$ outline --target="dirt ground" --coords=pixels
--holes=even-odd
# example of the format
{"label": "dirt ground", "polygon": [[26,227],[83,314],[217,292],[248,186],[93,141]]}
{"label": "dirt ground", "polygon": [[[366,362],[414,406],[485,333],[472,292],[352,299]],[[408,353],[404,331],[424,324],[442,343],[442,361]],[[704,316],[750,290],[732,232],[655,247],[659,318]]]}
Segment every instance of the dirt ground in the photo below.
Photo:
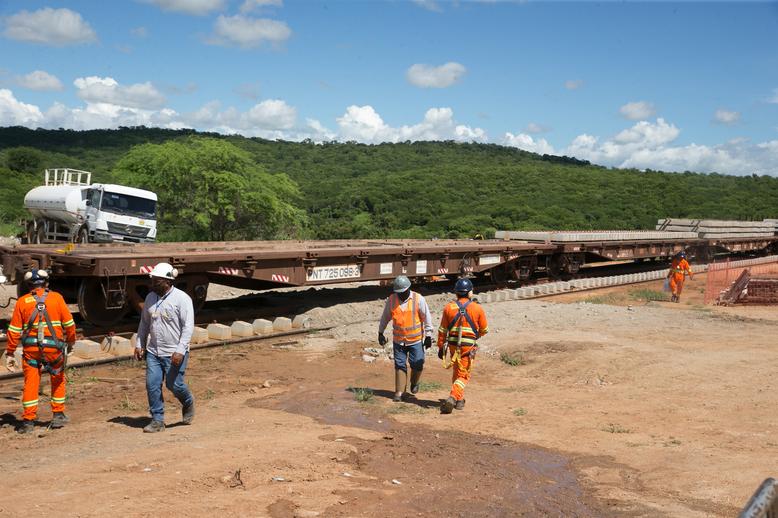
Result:
{"label": "dirt ground", "polygon": [[[305,336],[193,351],[187,378],[197,398],[197,417],[191,426],[179,426],[180,407],[167,392],[167,431],[159,434],[142,434],[147,418],[143,366],[130,362],[70,372],[68,413],[73,421],[65,430],[46,430],[51,411],[43,404],[37,434],[22,437],[13,431],[20,414],[20,380],[0,382],[0,516],[35,516],[53,513],[66,516],[339,516],[675,516],[682,517],[735,516],[764,478],[778,475],[778,412],[776,330],[778,311],[773,307],[715,308],[702,306],[703,275],[688,286],[681,305],[655,301],[660,282],[525,301],[485,304],[492,332],[483,338],[464,410],[442,416],[437,407],[450,388],[450,375],[435,356],[428,357],[422,390],[414,402],[392,403],[392,365],[386,358],[363,362],[363,347],[373,347],[381,301],[351,302],[311,311],[317,325],[333,325],[333,329]],[[434,294],[428,298],[435,317],[449,297]]]}

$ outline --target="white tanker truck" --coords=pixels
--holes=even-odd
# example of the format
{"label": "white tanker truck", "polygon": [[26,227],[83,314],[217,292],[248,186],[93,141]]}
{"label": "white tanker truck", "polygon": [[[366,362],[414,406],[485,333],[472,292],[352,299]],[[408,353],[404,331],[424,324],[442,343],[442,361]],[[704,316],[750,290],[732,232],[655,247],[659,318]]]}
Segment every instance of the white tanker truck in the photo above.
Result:
{"label": "white tanker truck", "polygon": [[91,172],[65,168],[61,169],[45,169],[45,185],[33,188],[24,197],[24,205],[33,217],[26,221],[23,239],[30,243],[65,242],[154,242],[156,238],[156,211],[157,195],[150,191],[113,184],[91,184]]}

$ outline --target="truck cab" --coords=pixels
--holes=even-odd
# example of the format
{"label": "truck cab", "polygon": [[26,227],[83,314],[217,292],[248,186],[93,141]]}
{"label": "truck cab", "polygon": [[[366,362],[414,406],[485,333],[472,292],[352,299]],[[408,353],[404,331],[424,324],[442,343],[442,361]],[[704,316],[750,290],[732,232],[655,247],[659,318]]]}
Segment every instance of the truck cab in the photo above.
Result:
{"label": "truck cab", "polygon": [[113,184],[92,184],[86,191],[86,197],[84,205],[85,228],[90,242],[111,242],[116,241],[139,242],[153,242],[156,238],[156,211],[157,197],[155,193],[141,189]]}

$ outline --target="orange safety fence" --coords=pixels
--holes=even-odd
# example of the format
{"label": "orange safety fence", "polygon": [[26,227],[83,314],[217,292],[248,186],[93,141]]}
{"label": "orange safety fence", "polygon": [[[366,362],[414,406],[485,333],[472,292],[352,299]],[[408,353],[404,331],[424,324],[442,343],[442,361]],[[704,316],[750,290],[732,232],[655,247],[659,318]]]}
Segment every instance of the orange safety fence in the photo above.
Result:
{"label": "orange safety fence", "polygon": [[774,276],[778,275],[778,256],[770,258],[771,262],[761,262],[757,264],[744,264],[752,261],[733,261],[729,259],[721,262],[709,263],[707,271],[707,280],[704,301],[705,304],[710,304],[715,302],[723,290],[728,289],[744,270],[749,270],[752,277],[757,277],[761,275],[770,276]]}

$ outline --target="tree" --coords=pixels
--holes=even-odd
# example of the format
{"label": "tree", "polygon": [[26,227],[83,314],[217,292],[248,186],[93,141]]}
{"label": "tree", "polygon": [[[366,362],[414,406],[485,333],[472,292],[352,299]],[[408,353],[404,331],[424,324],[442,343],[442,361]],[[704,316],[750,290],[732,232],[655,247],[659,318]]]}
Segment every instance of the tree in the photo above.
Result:
{"label": "tree", "polygon": [[146,144],[134,147],[119,161],[114,170],[114,178],[156,192],[159,198],[158,221],[161,240],[236,240],[269,239],[300,237],[306,228],[307,218],[306,213],[294,204],[301,198],[297,185],[284,174],[268,174],[257,165],[249,154],[226,141],[210,138],[190,137],[161,144]]}

